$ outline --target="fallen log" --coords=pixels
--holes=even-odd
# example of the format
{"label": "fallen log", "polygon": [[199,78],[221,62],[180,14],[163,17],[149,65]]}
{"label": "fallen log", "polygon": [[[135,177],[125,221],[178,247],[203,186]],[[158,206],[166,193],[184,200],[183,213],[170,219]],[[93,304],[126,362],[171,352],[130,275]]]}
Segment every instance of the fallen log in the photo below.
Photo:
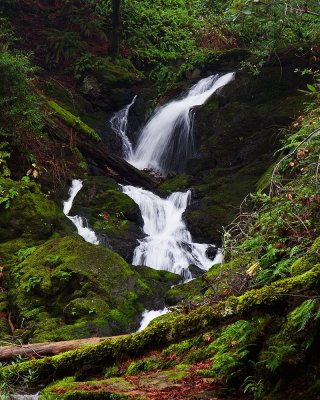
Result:
{"label": "fallen log", "polygon": [[[73,145],[75,145],[84,156],[91,167],[93,175],[106,175],[111,177],[121,184],[129,184],[142,187],[150,190],[155,188],[159,185],[159,180],[134,167],[123,159],[115,154],[111,153],[107,145],[102,142],[97,143],[91,138],[86,136],[80,132],[76,132],[72,137]],[[61,142],[69,143],[70,137],[66,136],[74,129],[66,127],[63,122],[57,118],[55,120],[55,124],[46,123],[46,130],[50,133],[51,137],[57,139]]]}
{"label": "fallen log", "polygon": [[105,340],[111,340],[122,336],[116,336],[114,337],[95,337],[83,339],[67,341],[53,342],[48,342],[31,344],[23,345],[18,345],[0,346],[0,361],[7,361],[12,359],[18,356],[26,357],[34,359],[46,356],[50,356],[55,355],[72,350],[74,350],[82,346],[89,345],[97,344]]}

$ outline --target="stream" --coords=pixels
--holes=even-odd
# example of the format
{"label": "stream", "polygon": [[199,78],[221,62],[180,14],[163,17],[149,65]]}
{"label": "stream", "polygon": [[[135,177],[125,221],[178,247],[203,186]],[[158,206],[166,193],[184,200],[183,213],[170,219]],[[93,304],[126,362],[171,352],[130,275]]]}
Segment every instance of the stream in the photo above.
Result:
{"label": "stream", "polygon": [[[213,75],[203,79],[189,89],[181,98],[173,100],[157,109],[141,131],[135,147],[127,136],[128,119],[130,110],[136,101],[137,95],[133,98],[132,102],[113,115],[110,121],[110,125],[114,133],[121,139],[123,156],[129,163],[140,169],[150,168],[160,172],[165,176],[170,171],[183,171],[187,159],[194,154],[193,126],[194,116],[193,108],[204,104],[214,93],[234,79],[234,73],[228,73],[221,76]],[[132,265],[146,265],[155,269],[165,270],[181,275],[184,281],[193,279],[188,267],[193,264],[206,272],[213,264],[221,262],[221,254],[218,250],[214,259],[210,258],[208,250],[217,247],[212,244],[204,244],[194,243],[183,219],[183,215],[191,199],[191,191],[173,193],[164,199],[144,189],[129,185],[120,187],[123,192],[134,200],[139,207],[143,218],[143,230],[146,235],[144,239],[140,240],[134,252]],[[64,213],[76,227],[78,232],[86,241],[97,245],[99,242],[95,232],[88,227],[85,220],[79,215],[69,216],[74,199],[83,186],[81,180],[74,179],[69,192],[69,198],[64,203]],[[146,310],[143,314],[140,329],[144,328],[154,317],[164,314],[167,310]]]}

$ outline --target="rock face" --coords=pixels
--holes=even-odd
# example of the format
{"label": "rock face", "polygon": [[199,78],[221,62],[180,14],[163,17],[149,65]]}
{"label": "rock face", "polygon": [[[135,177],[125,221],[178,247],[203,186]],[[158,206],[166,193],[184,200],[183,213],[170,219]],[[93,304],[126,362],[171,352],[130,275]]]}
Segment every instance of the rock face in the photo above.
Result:
{"label": "rock face", "polygon": [[[202,242],[220,242],[222,227],[227,225],[235,216],[241,202],[247,194],[254,190],[258,180],[270,165],[273,154],[279,141],[281,129],[285,128],[299,112],[303,106],[303,99],[297,90],[305,86],[298,74],[293,73],[293,65],[284,65],[282,71],[278,65],[265,67],[259,76],[252,76],[242,72],[237,74],[235,81],[227,86],[217,95],[212,97],[207,104],[197,111],[195,123],[195,135],[197,146],[197,154],[195,158],[189,161],[187,171],[189,185],[193,188],[192,202],[186,214],[186,218],[191,232],[196,240]],[[165,189],[169,188],[174,191],[176,182],[180,190],[182,179],[175,177],[170,188],[170,180],[164,184]]]}

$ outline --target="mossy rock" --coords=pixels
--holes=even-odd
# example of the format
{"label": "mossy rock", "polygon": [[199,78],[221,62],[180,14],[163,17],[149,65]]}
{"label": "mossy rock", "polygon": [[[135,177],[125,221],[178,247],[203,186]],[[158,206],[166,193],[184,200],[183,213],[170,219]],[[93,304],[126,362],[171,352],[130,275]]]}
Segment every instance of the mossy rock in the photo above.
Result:
{"label": "mossy rock", "polygon": [[100,241],[113,250],[117,252],[129,262],[132,261],[134,250],[138,244],[138,240],[145,236],[142,230],[143,220],[138,206],[130,197],[123,193],[115,181],[106,177],[93,177],[84,181],[82,189],[77,196],[74,202],[71,214],[79,214],[85,217],[91,227],[92,226]]}
{"label": "mossy rock", "polygon": [[164,307],[164,298],[167,304],[167,295],[168,291],[171,292],[171,287],[177,285],[181,280],[181,276],[167,271],[158,270],[145,266],[132,266],[133,270],[139,274],[146,283],[152,292],[151,296],[149,295],[142,297],[143,303],[148,310],[161,309]]}
{"label": "mossy rock", "polygon": [[33,240],[44,240],[56,232],[62,235],[73,231],[72,225],[55,203],[47,198],[33,182],[29,183],[13,181],[9,179],[1,179],[0,183],[3,188],[7,187],[14,190],[16,194],[11,200],[8,207],[1,206],[0,231],[0,242],[9,241],[18,238],[22,236],[27,237],[32,237]]}
{"label": "mossy rock", "polygon": [[10,307],[14,312],[16,321],[24,321],[24,327],[29,333],[29,339],[35,342],[65,340],[87,337],[95,335],[106,336],[134,331],[138,328],[141,315],[145,308],[163,307],[165,291],[180,278],[176,275],[159,271],[154,272],[146,267],[139,269],[129,266],[122,257],[105,247],[92,245],[86,242],[78,235],[50,240],[34,249],[21,263],[17,261],[10,268],[5,277],[5,283],[8,288],[8,299]]}
{"label": "mossy rock", "polygon": [[98,58],[97,66],[94,70],[93,73],[95,77],[103,89],[109,89],[113,87],[129,86],[136,82],[139,82],[144,76],[137,70],[134,67],[129,60],[123,60],[127,62],[113,62],[108,58]]}
{"label": "mossy rock", "polygon": [[239,258],[235,259],[228,263],[214,265],[202,276],[189,282],[180,284],[169,290],[166,294],[165,301],[170,305],[174,305],[181,303],[193,301],[193,302],[202,301],[205,296],[215,296],[218,298],[222,298],[230,294],[230,287],[234,287],[241,286],[240,275],[245,276],[245,272],[251,264],[250,258],[244,256]]}

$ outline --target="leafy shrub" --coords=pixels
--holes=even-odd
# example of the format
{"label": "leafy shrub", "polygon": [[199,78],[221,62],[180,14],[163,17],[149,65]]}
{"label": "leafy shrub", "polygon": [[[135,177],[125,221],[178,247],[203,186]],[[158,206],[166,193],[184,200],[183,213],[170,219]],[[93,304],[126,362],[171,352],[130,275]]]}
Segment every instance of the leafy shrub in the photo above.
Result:
{"label": "leafy shrub", "polygon": [[0,129],[1,135],[6,135],[10,142],[13,135],[16,142],[19,142],[19,139],[28,132],[37,133],[42,133],[44,118],[41,108],[41,103],[38,96],[34,94],[32,87],[32,76],[36,69],[31,66],[29,56],[19,52],[6,50],[0,50],[0,94],[1,92],[0,105],[1,110],[0,119]]}

